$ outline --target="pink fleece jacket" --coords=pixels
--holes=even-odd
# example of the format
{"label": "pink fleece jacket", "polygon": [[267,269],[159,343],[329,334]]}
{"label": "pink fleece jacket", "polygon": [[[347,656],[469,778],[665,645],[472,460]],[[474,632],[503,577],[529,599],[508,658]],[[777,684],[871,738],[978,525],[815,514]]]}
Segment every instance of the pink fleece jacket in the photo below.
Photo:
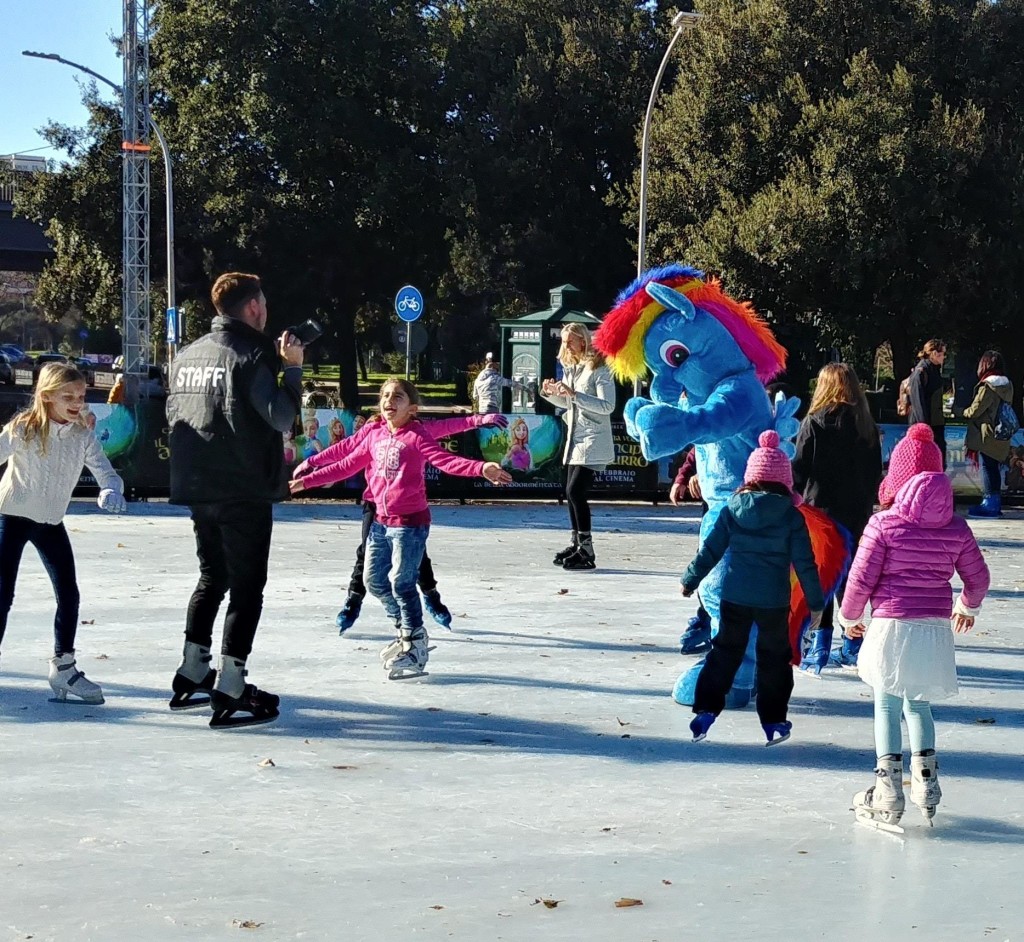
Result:
{"label": "pink fleece jacket", "polygon": [[332,445],[304,462],[304,467],[314,469],[302,477],[307,489],[335,483],[366,469],[367,486],[365,496],[376,504],[378,520],[401,525],[399,518],[429,519],[425,480],[425,465],[429,463],[443,472],[461,476],[473,477],[482,475],[484,462],[452,455],[439,446],[421,421],[415,420],[392,432],[385,422],[367,424],[357,435]]}
{"label": "pink fleece jacket", "polygon": [[840,613],[840,621],[845,627],[861,621],[870,599],[873,617],[905,619],[930,618],[950,618],[953,609],[950,581],[955,571],[963,581],[964,587],[957,608],[965,614],[976,614],[990,585],[989,571],[967,522],[954,514],[952,489],[946,474],[939,472],[925,472],[912,477],[897,493],[892,507],[871,517],[862,537],[848,579]]}

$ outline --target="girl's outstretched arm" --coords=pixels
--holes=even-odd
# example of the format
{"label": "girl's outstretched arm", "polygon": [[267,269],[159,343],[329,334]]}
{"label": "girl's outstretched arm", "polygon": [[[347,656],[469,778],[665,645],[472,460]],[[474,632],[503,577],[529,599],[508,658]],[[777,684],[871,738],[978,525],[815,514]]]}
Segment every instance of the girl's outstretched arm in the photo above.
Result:
{"label": "girl's outstretched arm", "polygon": [[[367,467],[372,462],[367,436],[360,439],[346,439],[331,448],[346,444],[351,441],[357,442],[340,460],[327,464],[321,460],[317,462],[319,467],[310,466],[310,458],[295,469],[293,478],[289,483],[289,488],[292,494],[313,488],[325,486],[348,478]],[[315,457],[321,459],[332,449],[328,448]]]}

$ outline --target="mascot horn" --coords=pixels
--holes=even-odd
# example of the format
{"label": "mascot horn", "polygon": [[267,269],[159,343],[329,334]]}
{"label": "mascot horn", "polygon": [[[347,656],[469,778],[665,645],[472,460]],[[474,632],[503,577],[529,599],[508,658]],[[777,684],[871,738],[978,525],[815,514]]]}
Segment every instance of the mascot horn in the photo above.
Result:
{"label": "mascot horn", "polygon": [[[708,510],[701,523],[700,537],[703,542],[730,496],[742,483],[746,462],[761,432],[774,428],[785,443],[794,436],[799,426],[794,416],[800,401],[780,396],[773,406],[764,385],[784,370],[786,352],[751,306],[729,297],[714,278],[706,280],[701,271],[676,264],[645,272],[621,293],[593,339],[619,380],[634,381],[651,372],[650,399],[633,398],[625,406],[626,433],[638,441],[648,461],[676,454],[691,444],[695,446],[697,475]],[[820,511],[802,505],[824,590],[830,598],[849,566],[849,536]],[[726,704],[730,708],[741,708],[750,702],[755,682],[753,653],[757,634],[753,631],[747,651]],[[700,584],[699,599],[712,620],[707,638],[717,633],[723,562]],[[796,663],[810,613],[795,577],[789,624]],[[680,704],[692,704],[700,663],[679,677],[672,695]]]}

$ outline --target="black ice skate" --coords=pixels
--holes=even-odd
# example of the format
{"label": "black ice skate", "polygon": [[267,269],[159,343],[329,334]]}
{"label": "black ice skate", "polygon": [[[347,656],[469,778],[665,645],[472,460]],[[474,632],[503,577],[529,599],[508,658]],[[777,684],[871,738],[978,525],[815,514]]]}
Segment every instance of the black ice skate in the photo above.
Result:
{"label": "black ice skate", "polygon": [[208,707],[210,703],[210,694],[213,689],[217,674],[215,670],[211,668],[204,679],[198,682],[192,680],[179,673],[175,673],[172,684],[173,695],[169,703],[169,708],[173,711],[180,711]]}
{"label": "black ice skate", "polygon": [[260,690],[253,684],[246,684],[241,695],[237,697],[232,697],[216,689],[212,690],[210,699],[213,713],[209,726],[214,729],[222,729],[271,723],[279,717],[280,698],[276,695]]}

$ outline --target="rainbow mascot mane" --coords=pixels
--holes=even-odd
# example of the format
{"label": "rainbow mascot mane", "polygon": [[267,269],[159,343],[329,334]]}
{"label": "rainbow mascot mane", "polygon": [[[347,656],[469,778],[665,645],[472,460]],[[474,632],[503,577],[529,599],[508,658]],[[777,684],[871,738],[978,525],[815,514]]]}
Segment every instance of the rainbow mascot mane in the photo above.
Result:
{"label": "rainbow mascot mane", "polygon": [[[644,456],[651,461],[674,455],[691,445],[695,447],[697,474],[708,510],[701,523],[702,543],[729,498],[742,483],[747,460],[761,432],[774,427],[792,454],[791,440],[800,426],[794,416],[800,401],[780,396],[773,406],[764,385],[785,370],[786,352],[768,326],[748,302],[739,302],[725,293],[717,279],[707,279],[699,269],[674,264],[645,272],[620,293],[593,339],[619,380],[636,380],[652,374],[650,398],[632,398],[623,410],[627,433],[640,442]],[[824,591],[830,596],[849,564],[848,545],[828,516],[805,511]],[[717,632],[723,562],[699,586],[700,601],[711,617],[711,635]],[[743,706],[749,701],[754,683],[753,648],[754,632],[727,706]],[[800,584],[795,583],[791,608],[791,635],[796,652],[809,618]],[[673,695],[679,703],[692,704],[699,664],[678,679]]]}

